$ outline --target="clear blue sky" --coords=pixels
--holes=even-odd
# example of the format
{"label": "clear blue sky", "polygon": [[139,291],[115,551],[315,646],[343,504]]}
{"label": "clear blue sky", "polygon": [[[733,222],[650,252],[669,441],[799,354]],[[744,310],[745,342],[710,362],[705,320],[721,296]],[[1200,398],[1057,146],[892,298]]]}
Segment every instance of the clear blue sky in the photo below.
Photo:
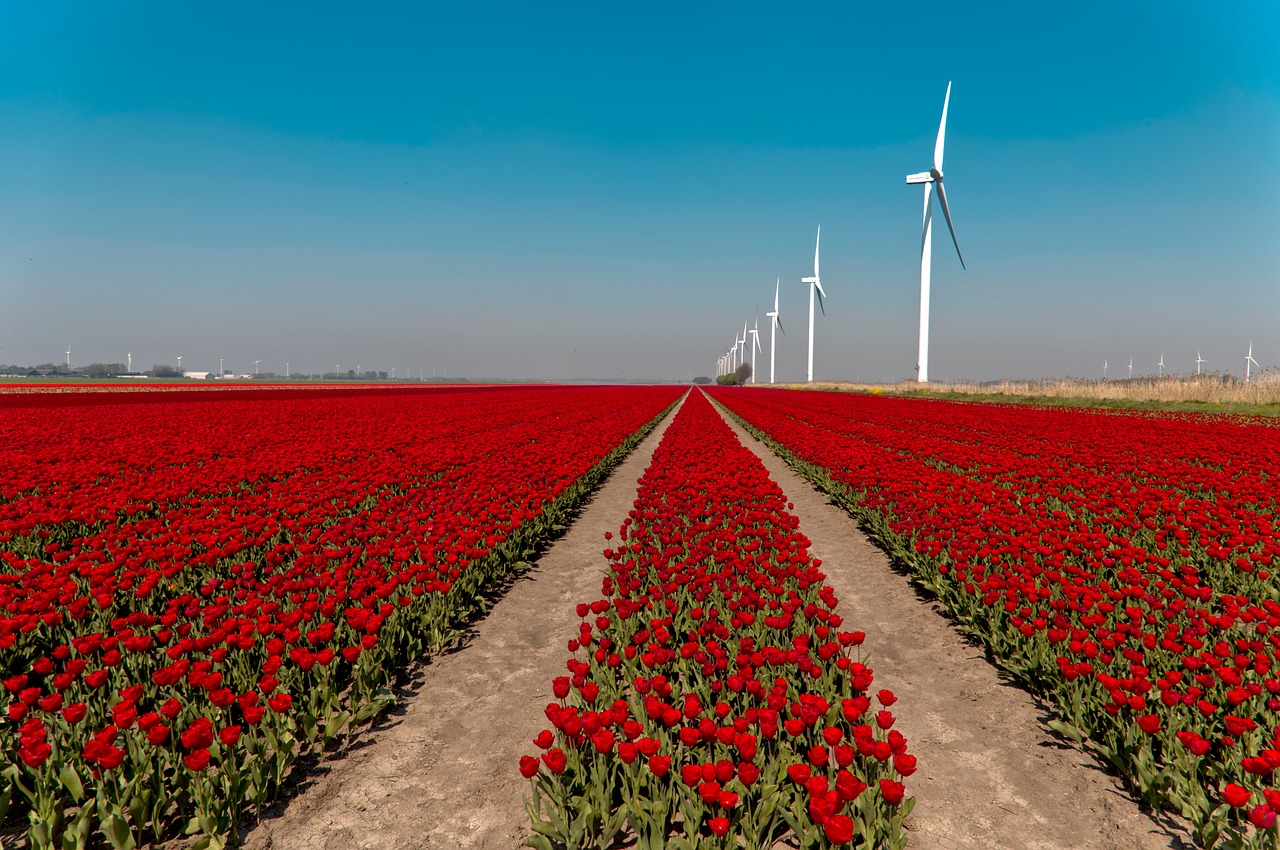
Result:
{"label": "clear blue sky", "polygon": [[943,234],[935,234],[931,377],[1098,375],[1105,357],[1115,377],[1133,356],[1136,373],[1153,372],[1161,350],[1171,371],[1192,371],[1197,347],[1213,368],[1241,372],[1247,343],[1265,366],[1280,362],[1280,5],[1270,0],[1171,3],[949,4],[818,3],[783,11],[778,4],[403,4],[358,11],[350,4],[6,3],[0,13],[0,363],[71,360],[170,364],[268,370],[425,369],[479,377],[680,377],[708,373],[731,336],[783,279],[779,378],[802,378],[813,231],[822,224],[827,316],[817,319],[818,376],[889,380],[911,377],[916,357],[921,192],[903,177],[928,168],[945,86],[953,80],[946,163],[948,195],[969,270],[962,272]]}

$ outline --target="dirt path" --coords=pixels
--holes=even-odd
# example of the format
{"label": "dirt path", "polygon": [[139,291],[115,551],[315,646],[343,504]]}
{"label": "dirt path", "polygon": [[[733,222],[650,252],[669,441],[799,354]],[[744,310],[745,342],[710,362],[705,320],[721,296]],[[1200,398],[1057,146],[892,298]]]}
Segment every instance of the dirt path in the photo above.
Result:
{"label": "dirt path", "polygon": [[[515,768],[520,755],[532,752],[531,739],[543,726],[551,679],[563,671],[566,638],[576,629],[575,603],[598,596],[604,532],[615,530],[634,502],[636,485],[671,416],[606,481],[568,531],[494,607],[462,650],[437,658],[415,671],[407,700],[345,759],[325,763],[305,780],[305,787],[243,838],[247,850],[452,850],[456,848],[518,849],[527,831],[524,801],[527,786]],[[1190,840],[1149,818],[1087,755],[1058,745],[1043,725],[1044,713],[1027,693],[1004,682],[979,649],[963,641],[929,602],[923,601],[845,514],[735,425],[742,443],[755,450],[788,497],[841,602],[841,611],[852,627],[865,631],[878,683],[900,695],[894,710],[921,766],[908,785],[919,801],[909,823],[913,848],[1016,848],[1020,850],[1130,850],[1190,846]]]}
{"label": "dirt path", "polygon": [[1020,850],[1131,850],[1191,846],[1189,834],[1154,821],[1085,753],[1059,745],[1044,725],[1045,713],[1028,693],[1002,679],[980,649],[962,639],[934,605],[920,598],[905,577],[891,569],[886,555],[867,539],[850,516],[832,504],[766,447],[730,421],[743,444],[755,451],[787,496],[840,601],[840,611],[850,627],[864,631],[877,685],[890,688],[900,699],[893,710],[921,766],[907,786],[919,801],[909,820],[912,847],[945,850],[956,848],[1016,848]]}
{"label": "dirt path", "polygon": [[570,528],[496,604],[464,648],[423,665],[413,676],[410,697],[346,759],[326,763],[307,780],[309,784],[243,838],[247,850],[457,850],[461,848],[518,848],[528,832],[524,803],[528,785],[517,771],[519,757],[535,752],[531,740],[546,724],[543,710],[551,699],[551,678],[564,673],[567,640],[577,631],[576,603],[599,598],[606,530],[615,532],[635,501],[637,483],[674,412],[629,455],[587,503]]}

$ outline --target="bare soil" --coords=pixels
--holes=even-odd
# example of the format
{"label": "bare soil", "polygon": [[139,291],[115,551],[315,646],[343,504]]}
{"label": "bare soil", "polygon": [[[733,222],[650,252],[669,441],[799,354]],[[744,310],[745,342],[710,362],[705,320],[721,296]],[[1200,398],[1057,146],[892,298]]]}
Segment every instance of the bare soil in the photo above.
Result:
{"label": "bare soil", "polygon": [[[671,416],[632,453],[595,494],[567,532],[502,597],[461,648],[415,668],[397,709],[344,754],[298,774],[290,793],[242,838],[247,850],[441,850],[520,847],[528,830],[524,806],[529,787],[516,770],[519,756],[535,752],[531,740],[544,725],[551,679],[563,673],[567,642],[577,628],[576,603],[599,598],[605,531],[616,531],[634,501],[638,482]],[[855,524],[763,446],[734,426],[744,444],[756,451],[786,493],[840,601],[848,626],[865,632],[878,687],[888,687],[900,697],[893,710],[921,766],[907,786],[919,801],[908,822],[911,848],[1016,848],[1020,850],[1135,850],[1192,846],[1179,823],[1152,818],[1090,756],[1060,743],[1044,725],[1047,715],[1029,694],[1005,681],[980,650],[958,635],[932,602],[922,598]]]}
{"label": "bare soil", "polygon": [[531,739],[547,725],[543,710],[552,700],[551,679],[564,674],[568,641],[577,631],[576,603],[599,599],[605,568],[605,532],[615,532],[634,504],[638,480],[648,465],[674,411],[619,465],[585,505],[573,523],[491,609],[461,648],[415,668],[406,692],[385,723],[363,735],[363,739],[344,759],[327,761],[300,777],[292,793],[242,839],[247,850],[447,850],[520,847],[529,831],[524,804],[530,784],[518,772],[519,756],[537,753]]}
{"label": "bare soil", "polygon": [[920,768],[905,784],[918,801],[908,823],[911,847],[951,850],[962,848],[1017,848],[1021,850],[1136,850],[1192,846],[1186,826],[1164,816],[1157,820],[1142,809],[1090,755],[1061,743],[1046,726],[1046,708],[988,664],[983,649],[957,634],[937,604],[922,597],[848,515],[735,423],[729,422],[741,441],[758,455],[793,505],[801,527],[840,601],[838,609],[848,628],[864,632],[877,687],[886,687],[900,698],[892,710]]}

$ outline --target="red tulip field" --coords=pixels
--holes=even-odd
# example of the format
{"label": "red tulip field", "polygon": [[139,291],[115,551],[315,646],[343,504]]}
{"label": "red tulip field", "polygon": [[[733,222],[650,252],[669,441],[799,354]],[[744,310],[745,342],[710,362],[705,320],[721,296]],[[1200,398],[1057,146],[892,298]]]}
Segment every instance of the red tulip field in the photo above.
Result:
{"label": "red tulip field", "polygon": [[242,805],[262,805],[297,757],[383,710],[391,698],[387,682],[408,660],[451,641],[458,624],[480,606],[483,592],[519,563],[679,394],[676,389],[524,389],[193,392],[126,395],[92,393],[0,396],[6,460],[0,472],[0,649],[8,708],[0,739],[5,761],[2,808],[27,811],[32,847],[82,847],[103,836],[118,850],[180,834],[199,835],[195,846],[222,845]]}
{"label": "red tulip field", "polygon": [[498,772],[525,790],[507,795],[522,840],[534,848],[883,848],[922,847],[911,823],[932,801],[912,785],[930,772],[930,753],[903,718],[915,701],[883,665],[864,612],[842,609],[856,593],[826,573],[794,496],[738,438],[721,413],[737,420],[841,508],[1002,668],[1050,707],[1049,728],[1120,777],[1134,799],[1184,818],[1202,848],[1273,848],[1280,844],[1280,583],[1280,429],[1257,419],[950,402],[874,395],[738,388],[489,386],[264,387],[0,392],[0,706],[0,839],[43,850],[161,846],[191,850],[233,846],[281,793],[307,795],[293,780],[354,740],[376,739],[409,669],[450,650],[466,655],[471,626],[541,581],[534,563],[648,433],[652,461],[592,535],[584,575],[518,616],[541,627],[545,605],[563,604],[563,622],[532,648],[498,643],[498,665],[528,671],[529,700],[486,693],[529,721],[509,752],[492,733]]}
{"label": "red tulip field", "polygon": [[1274,772],[1280,765],[1280,591],[1274,573],[1280,553],[1280,529],[1274,521],[1280,492],[1280,428],[1248,420],[953,403],[837,394],[716,389],[713,396],[853,514],[918,582],[942,602],[960,627],[984,643],[997,661],[1056,708],[1051,727],[1095,752],[1150,804],[1169,807],[1187,817],[1203,847],[1275,847],[1280,799]]}

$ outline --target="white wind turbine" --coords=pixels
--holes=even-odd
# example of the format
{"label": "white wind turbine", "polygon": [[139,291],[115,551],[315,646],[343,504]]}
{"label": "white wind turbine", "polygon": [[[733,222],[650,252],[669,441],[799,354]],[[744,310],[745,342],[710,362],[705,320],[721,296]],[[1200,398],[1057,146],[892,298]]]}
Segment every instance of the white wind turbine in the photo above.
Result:
{"label": "white wind turbine", "polygon": [[1201,373],[1201,364],[1209,361],[1202,359],[1200,350],[1197,350],[1197,356],[1196,361],[1197,368],[1196,373],[1199,374]]}
{"label": "white wind turbine", "polygon": [[742,334],[740,338],[735,335],[735,344],[738,351],[738,366],[745,365],[746,360],[745,343],[746,343],[748,326],[744,319],[744,326]]}
{"label": "white wind turbine", "polygon": [[758,337],[759,336],[758,319],[758,308],[755,321],[755,326],[748,331],[751,336],[752,341],[751,350],[751,360],[752,372],[751,383],[756,383],[756,352],[762,351]]}
{"label": "white wind turbine", "polygon": [[1246,383],[1249,383],[1251,378],[1251,366],[1260,368],[1260,364],[1252,357],[1252,343],[1250,340],[1246,362]]}
{"label": "white wind turbine", "polygon": [[1104,357],[1103,375],[1104,381],[1107,379],[1108,361]]}
{"label": "white wind turbine", "polygon": [[[774,308],[772,312],[767,312],[765,316],[771,320],[771,339],[770,362],[770,384],[775,383],[775,361],[776,331],[781,328],[779,309],[779,300],[780,276],[775,283],[775,295]],[[785,330],[783,332],[785,336]]]}
{"label": "white wind turbine", "polygon": [[1131,357],[1128,364],[1128,378],[1132,380],[1133,368],[1133,362]]}
{"label": "white wind turbine", "polygon": [[807,375],[807,381],[812,382],[814,373],[813,363],[814,355],[814,304],[815,290],[817,294],[818,305],[825,316],[825,308],[823,304],[825,293],[821,285],[819,268],[820,230],[819,224],[815,241],[814,271],[813,276],[802,278],[802,283],[810,283],[809,326],[809,337]]}
{"label": "white wind turbine", "polygon": [[66,365],[69,370],[71,363],[70,358],[71,354],[71,350],[70,345],[65,353],[66,355]]}
{"label": "white wind turbine", "polygon": [[127,371],[131,373],[132,369],[131,364],[131,351],[127,353]]}
{"label": "white wind turbine", "polygon": [[909,184],[923,183],[925,187],[923,214],[923,228],[921,258],[921,296],[918,367],[918,380],[926,383],[928,379],[928,341],[931,263],[931,202],[932,196],[931,191],[935,186],[943,212],[963,269],[965,265],[956,238],[943,185],[943,160],[945,129],[951,84],[949,81],[944,101],[942,115],[934,151],[933,166],[929,171],[908,175],[905,180]]}
{"label": "white wind turbine", "polygon": [[1161,352],[1160,358],[1158,362],[1159,372],[1159,376],[1163,376],[1163,370],[1165,366],[1163,359],[1163,352]]}

